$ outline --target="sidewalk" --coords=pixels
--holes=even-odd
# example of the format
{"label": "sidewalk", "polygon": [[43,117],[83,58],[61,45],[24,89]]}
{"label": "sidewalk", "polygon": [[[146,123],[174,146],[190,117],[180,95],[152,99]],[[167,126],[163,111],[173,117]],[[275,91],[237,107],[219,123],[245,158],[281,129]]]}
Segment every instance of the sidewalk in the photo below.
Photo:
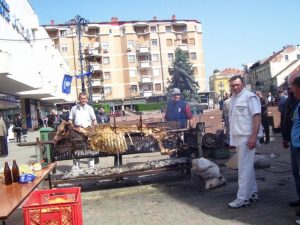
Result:
{"label": "sidewalk", "polygon": [[[288,207],[288,202],[296,199],[293,177],[291,171],[289,150],[283,149],[281,145],[281,134],[272,134],[270,145],[261,145],[257,152],[271,159],[271,169],[257,169],[256,173],[260,202],[252,203],[249,207],[238,209],[228,209],[227,204],[236,197],[237,187],[237,171],[229,169],[220,165],[221,172],[228,181],[227,185],[213,190],[201,191],[189,178],[180,173],[170,173],[154,177],[146,177],[135,180],[126,179],[121,182],[115,182],[110,185],[104,185],[99,182],[89,187],[82,185],[83,218],[85,225],[116,224],[141,224],[150,225],[154,224],[191,225],[244,225],[248,224],[255,225],[284,225],[295,224],[295,212],[300,209]],[[21,164],[35,159],[35,147],[20,147],[13,143],[9,143],[9,156],[5,158],[0,158],[0,165],[4,166],[4,161],[15,159]],[[18,209],[7,221],[7,225],[19,225],[23,224],[22,210]],[[113,166],[112,158],[100,158],[100,165],[105,167],[105,161],[108,165]],[[72,160],[58,162],[59,167],[68,167],[72,165]],[[29,132],[28,142],[39,136],[39,132]],[[140,156],[132,155],[132,160],[147,160]]]}

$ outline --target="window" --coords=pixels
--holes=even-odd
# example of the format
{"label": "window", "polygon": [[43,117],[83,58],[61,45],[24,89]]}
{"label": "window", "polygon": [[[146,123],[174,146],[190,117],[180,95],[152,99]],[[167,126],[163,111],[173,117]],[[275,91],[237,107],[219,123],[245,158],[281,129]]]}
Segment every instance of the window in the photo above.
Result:
{"label": "window", "polygon": [[194,46],[195,44],[195,39],[194,38],[190,38],[189,41],[189,45]]}
{"label": "window", "polygon": [[173,42],[172,39],[166,39],[166,45],[169,46],[173,46]]}
{"label": "window", "polygon": [[104,87],[104,94],[107,94],[108,95],[112,93],[111,87]]}
{"label": "window", "polygon": [[134,45],[134,41],[132,40],[128,40],[127,43],[127,48],[129,49],[133,49]]}
{"label": "window", "polygon": [[193,67],[193,71],[194,75],[197,75],[198,74],[198,70],[197,67]]}
{"label": "window", "polygon": [[153,76],[160,76],[160,69],[153,69]]}
{"label": "window", "polygon": [[166,32],[171,32],[171,26],[166,26],[165,28]]}
{"label": "window", "polygon": [[151,33],[156,33],[156,26],[152,26],[150,27]]}
{"label": "window", "polygon": [[129,77],[136,77],[136,70],[129,70]]}
{"label": "window", "polygon": [[133,92],[138,92],[138,88],[137,85],[131,85],[130,87],[130,91]]}
{"label": "window", "polygon": [[196,54],[197,53],[193,52],[191,53],[190,54],[190,59],[192,60],[196,60]]}
{"label": "window", "polygon": [[187,39],[182,39],[182,44],[188,44]]}
{"label": "window", "polygon": [[126,34],[126,30],[127,29],[123,28],[121,30],[122,35],[125,35]]}
{"label": "window", "polygon": [[103,57],[103,64],[109,64],[110,62],[109,57]]}
{"label": "window", "polygon": [[300,58],[300,54],[297,54],[297,60],[299,60]]}
{"label": "window", "polygon": [[152,54],[152,61],[154,62],[158,62],[159,61],[159,57],[158,54]]}
{"label": "window", "polygon": [[135,55],[128,55],[128,59],[129,63],[135,63]]}
{"label": "window", "polygon": [[174,54],[172,53],[168,53],[168,61],[173,61],[174,59]]}
{"label": "window", "polygon": [[158,44],[158,43],[157,39],[151,39],[151,45],[153,46],[157,46]]}
{"label": "window", "polygon": [[288,61],[289,60],[289,56],[287,55],[285,55],[285,60]]}
{"label": "window", "polygon": [[65,30],[60,30],[60,36],[63,37],[61,36],[66,36],[67,35],[67,31]]}
{"label": "window", "polygon": [[109,43],[108,42],[104,42],[102,43],[102,47],[104,50],[108,50],[109,48]]}
{"label": "window", "polygon": [[160,83],[156,84],[155,85],[155,91],[161,91],[162,90],[161,85]]}
{"label": "window", "polygon": [[110,72],[104,72],[104,80],[110,80],[111,79],[111,75]]}
{"label": "window", "polygon": [[67,52],[68,51],[68,47],[66,46],[61,46],[61,52]]}

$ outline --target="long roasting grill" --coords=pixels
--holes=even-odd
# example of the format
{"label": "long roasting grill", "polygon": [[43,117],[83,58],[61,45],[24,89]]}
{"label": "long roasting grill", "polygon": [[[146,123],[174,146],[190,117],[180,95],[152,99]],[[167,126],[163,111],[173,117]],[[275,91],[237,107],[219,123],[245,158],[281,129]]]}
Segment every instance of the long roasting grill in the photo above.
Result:
{"label": "long roasting grill", "polygon": [[52,151],[52,159],[56,161],[78,158],[88,158],[121,154],[130,154],[156,152],[160,152],[163,154],[168,154],[172,151],[176,150],[180,141],[180,133],[179,124],[175,122],[162,122],[158,123],[131,125],[112,126],[108,125],[98,125],[92,128],[84,129],[74,129],[67,123],[62,123],[59,128],[54,138],[54,151]]}

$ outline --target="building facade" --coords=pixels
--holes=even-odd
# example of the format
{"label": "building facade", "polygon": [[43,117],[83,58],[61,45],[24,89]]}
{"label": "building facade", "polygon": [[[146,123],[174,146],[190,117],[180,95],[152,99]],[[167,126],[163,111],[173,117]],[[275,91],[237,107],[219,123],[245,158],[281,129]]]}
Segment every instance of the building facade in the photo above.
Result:
{"label": "building facade", "polygon": [[280,88],[286,84],[286,79],[291,72],[295,70],[300,64],[300,45],[295,46],[289,45],[284,47],[279,51],[274,53],[270,56],[263,60],[259,60],[248,68],[247,76],[248,80],[251,84],[251,88],[253,91],[257,90],[261,90],[265,94],[271,92],[274,96],[277,94],[278,88]]}
{"label": "building facade", "polygon": [[[52,20],[50,25],[45,25],[45,28],[52,39],[56,48],[62,53],[70,68],[73,76],[80,74],[82,69],[84,73],[91,71],[92,73],[91,77],[85,77],[84,81],[84,85],[89,87],[93,102],[104,102],[114,105],[123,107],[129,104],[143,102],[148,98],[165,95],[169,77],[168,69],[175,57],[174,52],[177,47],[187,51],[189,55],[190,61],[193,65],[195,78],[199,85],[201,90],[206,90],[205,83],[205,77],[204,56],[202,42],[202,30],[201,23],[195,20],[177,20],[174,15],[171,20],[158,20],[154,18],[148,21],[120,21],[114,16],[110,22],[89,23],[78,34],[78,26],[75,24],[56,24]],[[76,95],[82,90],[81,79],[74,79],[72,93]],[[83,62],[81,68],[79,50],[83,53]],[[80,39],[77,35],[81,35]]]}
{"label": "building facade", "polygon": [[244,71],[242,70],[231,68],[225,68],[225,69],[221,71],[217,70],[217,69],[213,71],[213,75],[210,76],[209,83],[211,92],[215,93],[214,94],[214,98],[215,102],[216,102],[223,99],[226,93],[228,94],[230,93],[230,89],[229,80],[232,76],[237,75],[245,76],[244,75]]}
{"label": "building facade", "polygon": [[32,128],[36,125],[38,117],[42,113],[48,111],[48,108],[53,107],[53,103],[72,100],[70,97],[62,93],[61,87],[64,74],[68,72],[68,67],[59,51],[53,47],[53,44],[44,28],[39,25],[38,18],[30,4],[27,0],[1,0],[0,3],[0,89],[0,111],[9,116],[13,116],[16,114],[22,114],[28,128]]}

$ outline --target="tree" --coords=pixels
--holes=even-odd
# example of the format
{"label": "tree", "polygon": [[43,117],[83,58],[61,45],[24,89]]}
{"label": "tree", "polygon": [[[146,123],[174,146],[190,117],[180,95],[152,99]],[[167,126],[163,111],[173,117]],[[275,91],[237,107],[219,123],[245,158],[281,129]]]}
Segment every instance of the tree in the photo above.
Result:
{"label": "tree", "polygon": [[184,98],[189,100],[192,99],[196,99],[198,98],[197,91],[199,87],[199,84],[195,81],[193,67],[192,63],[189,62],[188,56],[188,52],[184,51],[179,48],[178,47],[175,51],[175,59],[172,63],[171,67],[169,69],[169,73],[171,77],[171,80],[168,80],[169,85],[167,88],[168,92],[169,91],[174,88],[179,88],[183,94]]}

